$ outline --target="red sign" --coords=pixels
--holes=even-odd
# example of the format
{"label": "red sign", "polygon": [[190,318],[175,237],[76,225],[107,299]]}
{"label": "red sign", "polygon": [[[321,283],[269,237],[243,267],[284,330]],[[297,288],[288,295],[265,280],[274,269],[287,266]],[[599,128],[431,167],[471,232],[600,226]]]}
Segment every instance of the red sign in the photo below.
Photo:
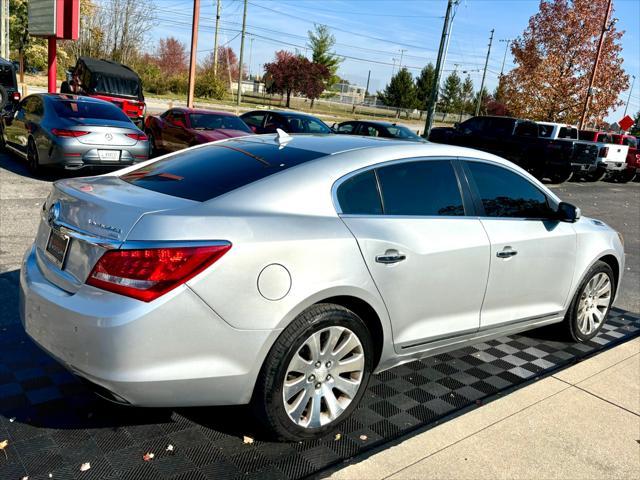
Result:
{"label": "red sign", "polygon": [[57,0],[56,19],[57,23],[56,36],[57,39],[73,40],[77,40],[79,36],[79,10],[80,0]]}
{"label": "red sign", "polygon": [[635,122],[631,116],[627,115],[622,119],[618,122],[618,124],[623,131],[627,131],[633,126]]}

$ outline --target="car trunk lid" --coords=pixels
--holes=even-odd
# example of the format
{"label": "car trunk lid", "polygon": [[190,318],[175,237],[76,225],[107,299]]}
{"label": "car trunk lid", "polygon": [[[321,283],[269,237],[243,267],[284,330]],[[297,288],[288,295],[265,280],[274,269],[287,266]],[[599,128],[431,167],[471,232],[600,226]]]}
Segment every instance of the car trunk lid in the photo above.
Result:
{"label": "car trunk lid", "polygon": [[[121,180],[116,175],[63,180],[56,182],[51,193],[43,206],[41,219],[36,239],[36,252],[39,265],[44,274],[52,283],[69,292],[75,292],[85,281],[94,265],[106,250],[120,246],[133,226],[146,213],[183,208],[198,203],[192,201],[142,189]],[[61,263],[47,247],[51,237],[55,237],[52,241],[68,238],[68,243],[65,247],[66,252]]]}
{"label": "car trunk lid", "polygon": [[129,122],[125,122],[113,121],[106,124],[104,120],[85,118],[83,119],[71,119],[72,130],[79,130],[88,133],[75,137],[80,143],[90,145],[98,145],[106,148],[128,146],[132,146],[136,144],[138,140],[129,136],[141,133],[134,125]]}

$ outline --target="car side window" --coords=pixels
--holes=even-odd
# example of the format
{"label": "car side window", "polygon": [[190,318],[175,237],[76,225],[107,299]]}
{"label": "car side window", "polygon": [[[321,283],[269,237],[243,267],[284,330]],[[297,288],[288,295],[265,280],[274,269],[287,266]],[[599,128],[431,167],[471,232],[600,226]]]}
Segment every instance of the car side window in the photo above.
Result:
{"label": "car side window", "polygon": [[354,124],[352,123],[346,123],[341,125],[340,125],[337,130],[340,133],[350,134],[353,133],[354,129]]}
{"label": "car side window", "polygon": [[379,136],[379,134],[378,130],[374,127],[369,125],[364,124],[360,124],[360,134],[366,136],[371,136],[375,137]]}
{"label": "car side window", "polygon": [[275,133],[278,128],[285,130],[287,130],[285,123],[282,118],[278,115],[274,114],[269,114],[266,120],[264,127],[264,131],[267,133]]}
{"label": "car side window", "polygon": [[456,175],[450,160],[425,160],[399,163],[379,168],[377,172],[381,190],[385,215],[445,216],[461,216],[465,214],[461,195]]}
{"label": "car side window", "polygon": [[463,135],[477,134],[482,132],[485,124],[484,119],[477,117],[468,120],[464,122],[459,125],[459,130]]}
{"label": "car side window", "polygon": [[186,125],[186,115],[183,113],[179,112],[175,112],[172,116],[172,123],[177,126],[181,127],[185,127]]}
{"label": "car side window", "polygon": [[537,137],[538,135],[538,127],[536,123],[530,122],[518,122],[513,133],[515,137],[516,136]]}
{"label": "car side window", "polygon": [[536,186],[520,175],[505,168],[481,162],[467,162],[468,167],[484,208],[485,216],[492,217],[531,218],[550,218],[552,211],[547,196]]}
{"label": "car side window", "polygon": [[248,126],[252,127],[261,128],[265,115],[264,113],[253,113],[249,115],[247,115],[242,117],[242,119]]}
{"label": "car side window", "polygon": [[352,177],[343,182],[337,189],[337,199],[343,214],[366,215],[379,215],[383,213],[380,197],[378,191],[374,170],[369,170]]}

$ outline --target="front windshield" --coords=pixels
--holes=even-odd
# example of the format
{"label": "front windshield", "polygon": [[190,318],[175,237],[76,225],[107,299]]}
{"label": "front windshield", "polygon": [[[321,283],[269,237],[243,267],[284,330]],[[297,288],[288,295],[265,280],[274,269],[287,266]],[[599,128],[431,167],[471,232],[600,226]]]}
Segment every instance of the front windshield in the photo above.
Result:
{"label": "front windshield", "polygon": [[423,140],[419,136],[408,128],[407,127],[394,125],[394,126],[387,127],[388,132],[394,137],[397,138],[413,140]]}
{"label": "front windshield", "polygon": [[251,131],[247,125],[239,118],[234,116],[205,113],[194,113],[189,115],[191,126],[193,129],[202,130],[207,130],[226,129],[243,131],[251,134]]}

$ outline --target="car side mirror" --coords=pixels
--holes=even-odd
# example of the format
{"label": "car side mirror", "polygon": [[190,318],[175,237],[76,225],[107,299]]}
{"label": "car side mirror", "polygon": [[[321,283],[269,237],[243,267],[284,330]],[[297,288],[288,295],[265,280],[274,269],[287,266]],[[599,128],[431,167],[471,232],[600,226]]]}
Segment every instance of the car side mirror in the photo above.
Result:
{"label": "car side mirror", "polygon": [[560,202],[557,209],[557,220],[573,223],[580,219],[581,215],[581,209],[569,203],[565,202]]}

